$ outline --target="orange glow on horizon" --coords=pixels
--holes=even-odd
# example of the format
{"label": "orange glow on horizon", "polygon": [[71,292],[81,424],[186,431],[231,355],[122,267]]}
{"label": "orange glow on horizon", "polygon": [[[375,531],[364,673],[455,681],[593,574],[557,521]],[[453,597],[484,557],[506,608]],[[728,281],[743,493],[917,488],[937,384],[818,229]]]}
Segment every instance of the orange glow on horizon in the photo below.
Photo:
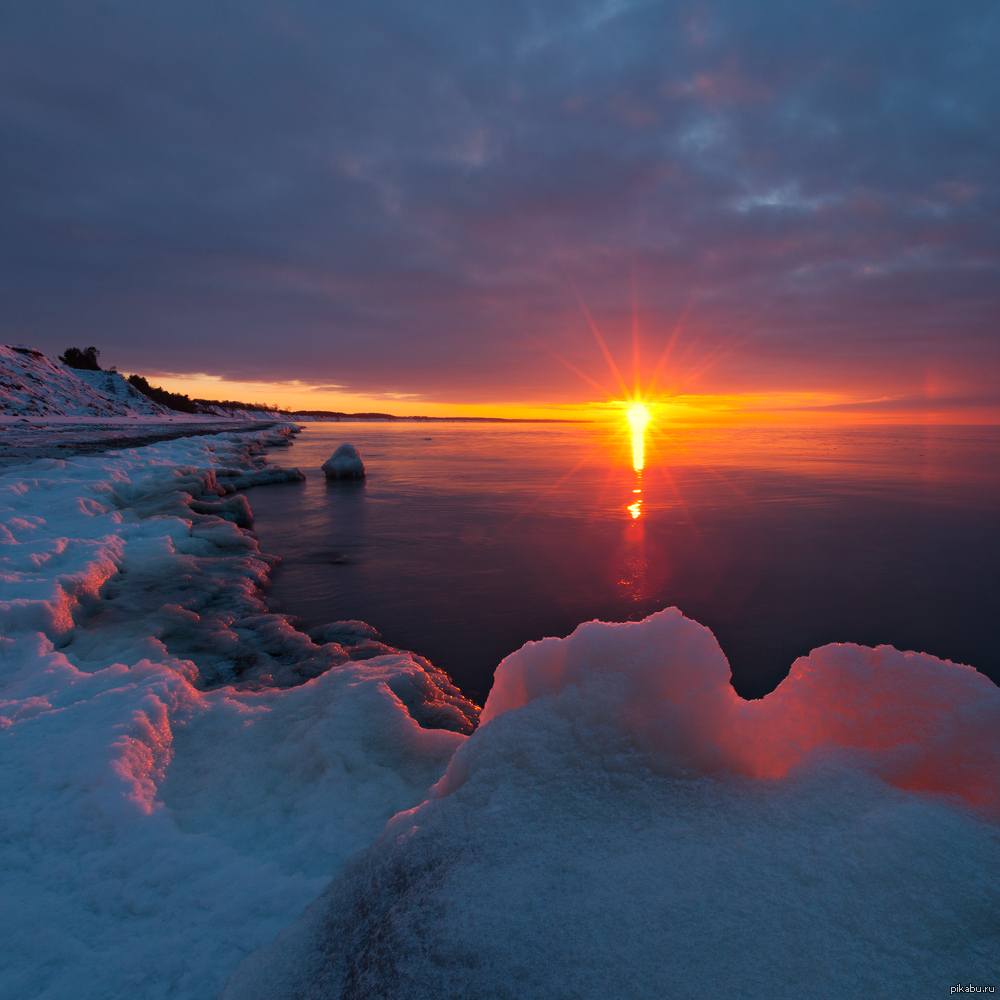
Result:
{"label": "orange glow on horizon", "polygon": [[[963,392],[969,388],[958,379],[933,370],[922,374],[919,384],[882,386],[874,375],[866,382],[854,381],[842,387],[803,388],[800,375],[795,387],[758,389],[744,384],[730,389],[718,366],[744,350],[753,318],[719,330],[694,319],[699,291],[693,288],[674,325],[646,338],[642,334],[635,280],[632,284],[631,371],[620,365],[578,287],[572,286],[583,320],[582,330],[591,334],[607,373],[588,372],[535,336],[523,336],[580,380],[579,393],[550,379],[557,398],[537,389],[505,392],[504,387],[468,386],[466,394],[438,385],[436,393],[354,391],[351,386],[298,379],[279,381],[233,380],[207,373],[142,373],[155,385],[196,398],[270,404],[291,412],[383,413],[399,417],[486,418],[525,420],[619,421],[624,408],[631,430],[635,471],[645,464],[645,436],[652,417],[671,426],[810,426],[948,424],[1000,424],[1000,405],[963,403]],[[657,347],[644,361],[641,340]]]}
{"label": "orange glow on horizon", "polygon": [[[803,426],[877,424],[1000,424],[1000,408],[985,406],[957,410],[932,405],[934,401],[905,407],[889,399],[867,399],[855,393],[826,391],[804,391],[723,393],[651,394],[648,389],[641,390],[643,406],[655,408],[657,420],[676,425],[798,425]],[[420,396],[362,394],[299,381],[267,382],[236,381],[205,374],[146,375],[152,384],[197,398],[269,403],[291,411],[317,410],[388,413],[399,416],[466,417],[491,417],[511,419],[553,419],[594,421],[620,420],[623,403],[610,398],[560,402],[525,400],[467,403]]]}

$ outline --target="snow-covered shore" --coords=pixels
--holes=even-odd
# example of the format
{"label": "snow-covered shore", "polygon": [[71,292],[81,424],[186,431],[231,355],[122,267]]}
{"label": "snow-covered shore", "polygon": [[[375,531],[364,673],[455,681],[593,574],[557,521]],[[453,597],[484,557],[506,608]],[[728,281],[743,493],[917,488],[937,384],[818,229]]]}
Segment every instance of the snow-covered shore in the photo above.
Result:
{"label": "snow-covered shore", "polygon": [[260,592],[271,563],[247,528],[253,513],[239,490],[286,474],[263,463],[261,450],[287,443],[288,426],[170,440],[118,452],[42,460],[0,472],[0,986],[10,996],[51,998],[248,997],[538,998],[847,996],[873,987],[907,996],[940,995],[957,982],[995,983],[1000,942],[1000,689],[969,668],[884,647],[829,646],[797,661],[788,680],[760,702],[742,702],[730,688],[727,662],[710,632],[671,609],[641,623],[584,625],[570,638],[529,644],[502,663],[479,729],[470,735],[476,710],[426,660],[385,647],[356,622],[302,633],[266,607]]}
{"label": "snow-covered shore", "polygon": [[392,814],[420,803],[464,736],[434,725],[468,729],[471,708],[443,678],[414,658],[360,637],[354,647],[314,643],[264,607],[259,591],[270,564],[251,535],[236,525],[246,501],[230,489],[269,478],[253,452],[282,442],[284,433],[261,431],[169,441],[119,453],[40,461],[0,474],[0,804],[0,993],[17,998],[215,997],[243,957],[295,919],[351,854],[370,843]]}

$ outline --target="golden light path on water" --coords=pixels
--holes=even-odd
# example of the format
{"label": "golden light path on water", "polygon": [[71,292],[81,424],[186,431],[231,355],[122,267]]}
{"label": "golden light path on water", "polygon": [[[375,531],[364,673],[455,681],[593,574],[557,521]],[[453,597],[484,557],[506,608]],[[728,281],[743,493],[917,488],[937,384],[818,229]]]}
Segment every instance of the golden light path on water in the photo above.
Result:
{"label": "golden light path on water", "polygon": [[641,513],[641,475],[645,460],[644,449],[644,438],[645,430],[651,419],[649,411],[645,404],[640,400],[636,400],[628,405],[626,413],[632,434],[632,448],[633,468],[637,475],[637,487],[633,492],[639,496],[633,504],[629,505],[628,509],[633,519],[637,519]]}

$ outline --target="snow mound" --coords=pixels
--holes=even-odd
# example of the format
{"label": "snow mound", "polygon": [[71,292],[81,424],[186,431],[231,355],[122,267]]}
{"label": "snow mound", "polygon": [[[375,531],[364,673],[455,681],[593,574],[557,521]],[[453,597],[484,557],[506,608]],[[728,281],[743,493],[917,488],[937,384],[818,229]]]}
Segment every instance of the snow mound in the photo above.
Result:
{"label": "snow mound", "polygon": [[844,759],[903,789],[948,794],[1000,817],[1000,688],[973,668],[886,646],[873,649],[850,644],[831,644],[798,659],[777,689],[761,700],[745,701],[731,688],[729,664],[711,631],[671,608],[637,623],[615,625],[593,622],[582,625],[567,639],[547,639],[527,645],[501,662],[481,720],[485,722],[537,699],[558,699],[570,688],[603,709],[603,724],[623,726],[637,745],[651,754],[658,767],[734,772],[756,777],[781,778],[794,768],[819,759]]}
{"label": "snow mound", "polygon": [[125,403],[134,413],[144,415],[162,415],[175,416],[176,412],[152,400],[139,391],[117,372],[72,369],[73,374],[98,392],[112,399]]}
{"label": "snow mound", "polygon": [[618,998],[794,996],[840,998],[876,989],[930,997],[956,982],[993,982],[1000,945],[1000,831],[996,826],[1000,752],[1000,689],[970,668],[885,647],[827,646],[797,661],[787,681],[763,700],[746,703],[731,690],[726,660],[710,632],[671,608],[639,623],[581,625],[570,638],[530,643],[502,662],[479,729],[456,751],[445,776],[422,806],[394,817],[373,847],[353,858],[303,919],[242,966],[223,994],[226,1000],[376,996],[412,1000],[482,996],[496,1000],[565,997]]}
{"label": "snow mound", "polygon": [[[0,345],[0,412],[16,416],[132,416],[153,411],[135,409],[128,399],[106,394],[104,390],[79,377],[81,373],[52,360],[39,351],[26,347]],[[95,372],[90,374],[97,376],[112,374]],[[157,413],[167,412],[158,408]]]}
{"label": "snow mound", "polygon": [[365,477],[365,468],[360,455],[355,447],[349,443],[342,443],[333,454],[321,467],[327,479],[360,479]]}
{"label": "snow mound", "polygon": [[235,484],[274,481],[297,472],[266,466],[264,450],[285,443],[294,428],[193,437],[103,455],[43,460],[0,476],[0,864],[0,994],[78,1000],[171,996],[193,1000],[216,996],[241,959],[297,918],[351,854],[369,844],[393,814],[419,804],[473,724],[477,711],[442,674],[410,655],[375,643],[362,628],[335,628],[315,642],[267,607],[260,592],[272,562],[239,523],[247,507]]}

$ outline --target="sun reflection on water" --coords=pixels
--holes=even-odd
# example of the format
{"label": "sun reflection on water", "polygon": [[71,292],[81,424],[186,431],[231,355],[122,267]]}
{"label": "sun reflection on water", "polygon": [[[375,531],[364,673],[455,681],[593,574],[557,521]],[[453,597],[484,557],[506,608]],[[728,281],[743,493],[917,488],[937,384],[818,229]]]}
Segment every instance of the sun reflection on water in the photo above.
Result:
{"label": "sun reflection on water", "polygon": [[632,433],[632,444],[633,468],[639,474],[644,466],[644,438],[645,430],[651,419],[646,405],[641,400],[634,400],[627,408],[627,417]]}
{"label": "sun reflection on water", "polygon": [[[629,505],[627,508],[631,514],[632,518],[635,519],[639,517],[641,513],[641,508],[642,500],[641,496],[638,496],[633,504]],[[641,488],[633,490],[633,494],[641,494]]]}
{"label": "sun reflection on water", "polygon": [[632,441],[632,464],[637,477],[637,487],[632,491],[636,496],[635,501],[627,508],[633,519],[638,519],[641,514],[642,496],[641,479],[645,461],[644,436],[646,428],[651,418],[647,407],[641,400],[636,399],[627,405],[626,416],[631,429]]}

